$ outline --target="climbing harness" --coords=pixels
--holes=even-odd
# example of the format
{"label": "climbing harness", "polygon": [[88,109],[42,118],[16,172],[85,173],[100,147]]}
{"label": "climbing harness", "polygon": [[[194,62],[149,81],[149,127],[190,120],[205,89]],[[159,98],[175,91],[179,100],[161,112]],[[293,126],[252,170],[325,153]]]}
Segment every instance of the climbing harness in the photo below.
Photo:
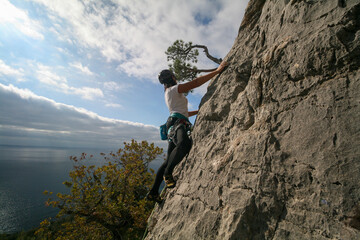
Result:
{"label": "climbing harness", "polygon": [[192,125],[188,119],[188,118],[179,113],[173,113],[168,119],[166,123],[160,126],[160,135],[162,140],[169,140],[167,141],[172,142],[176,145],[177,145],[176,132],[178,129],[183,127],[185,130],[190,139],[191,139],[191,131]]}
{"label": "climbing harness", "polygon": [[169,128],[168,133],[168,140],[169,142],[173,142],[176,146],[177,144],[177,137],[176,133],[178,129],[183,128],[187,134],[190,139],[191,137],[191,124],[185,120],[183,119],[177,119],[173,125]]}

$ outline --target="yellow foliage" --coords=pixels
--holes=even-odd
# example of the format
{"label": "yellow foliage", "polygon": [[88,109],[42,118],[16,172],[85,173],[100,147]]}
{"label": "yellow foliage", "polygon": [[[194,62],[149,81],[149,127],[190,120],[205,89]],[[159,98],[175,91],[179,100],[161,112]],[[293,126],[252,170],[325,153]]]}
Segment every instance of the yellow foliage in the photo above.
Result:
{"label": "yellow foliage", "polygon": [[[116,152],[112,152],[108,154],[101,154],[108,162],[102,166],[85,166],[82,162],[89,160],[84,152],[80,158],[75,157],[71,157],[74,163],[74,168],[69,174],[71,180],[62,183],[70,189],[70,193],[66,194],[58,193],[56,201],[47,200],[47,204],[60,209],[58,216],[59,219],[66,218],[66,220],[61,226],[54,229],[48,220],[43,221],[40,228],[37,232],[38,236],[53,239],[112,239],[120,236],[124,239],[135,239],[140,236],[141,230],[145,229],[147,219],[153,207],[153,203],[145,200],[146,193],[148,192],[154,179],[154,171],[149,169],[149,163],[158,156],[163,153],[163,150],[145,141],[139,142],[133,140],[129,143],[124,142],[124,147]],[[47,195],[49,191],[45,191]]]}

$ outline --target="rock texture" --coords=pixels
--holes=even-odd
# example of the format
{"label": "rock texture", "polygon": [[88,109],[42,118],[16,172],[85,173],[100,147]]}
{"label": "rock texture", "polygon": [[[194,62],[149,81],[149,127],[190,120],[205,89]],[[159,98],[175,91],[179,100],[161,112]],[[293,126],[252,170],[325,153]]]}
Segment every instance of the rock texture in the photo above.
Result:
{"label": "rock texture", "polygon": [[175,176],[178,180],[177,188],[167,191],[165,204],[156,207],[149,221],[149,232],[146,239],[352,239],[360,239],[360,33],[360,0],[251,0],[233,47],[225,59],[231,64],[222,74],[210,83],[207,94],[203,98],[193,134],[194,144],[189,157],[176,168]]}

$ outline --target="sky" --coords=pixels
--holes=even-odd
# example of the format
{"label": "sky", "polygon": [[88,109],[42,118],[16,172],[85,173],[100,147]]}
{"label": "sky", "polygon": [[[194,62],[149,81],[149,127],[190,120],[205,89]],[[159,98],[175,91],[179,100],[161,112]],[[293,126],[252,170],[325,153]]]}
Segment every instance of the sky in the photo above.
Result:
{"label": "sky", "polygon": [[[214,0],[181,0],[177,1],[163,0],[82,0],[0,0],[0,145],[109,148],[119,147],[124,141],[137,140],[146,140],[164,147],[164,142],[160,140],[158,127],[165,122],[169,114],[164,101],[163,88],[158,82],[157,74],[168,66],[165,51],[174,41],[178,39],[208,46],[210,53],[218,58],[224,58],[234,43],[248,1]],[[196,110],[206,90],[206,85],[188,95],[189,110]],[[217,66],[200,55],[199,68],[213,68]]]}

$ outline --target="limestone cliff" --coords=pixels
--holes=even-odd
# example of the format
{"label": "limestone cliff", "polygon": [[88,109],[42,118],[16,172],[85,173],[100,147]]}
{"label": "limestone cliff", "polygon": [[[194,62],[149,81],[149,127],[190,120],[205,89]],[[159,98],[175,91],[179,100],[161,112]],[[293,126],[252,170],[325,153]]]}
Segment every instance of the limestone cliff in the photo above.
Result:
{"label": "limestone cliff", "polygon": [[177,187],[167,191],[165,204],[156,207],[149,223],[148,239],[360,239],[360,42],[360,0],[250,0],[246,13],[233,47],[225,59],[231,64],[224,72],[210,83],[207,94],[203,98],[193,134],[194,144],[189,157],[176,167],[175,176],[178,180]]}

